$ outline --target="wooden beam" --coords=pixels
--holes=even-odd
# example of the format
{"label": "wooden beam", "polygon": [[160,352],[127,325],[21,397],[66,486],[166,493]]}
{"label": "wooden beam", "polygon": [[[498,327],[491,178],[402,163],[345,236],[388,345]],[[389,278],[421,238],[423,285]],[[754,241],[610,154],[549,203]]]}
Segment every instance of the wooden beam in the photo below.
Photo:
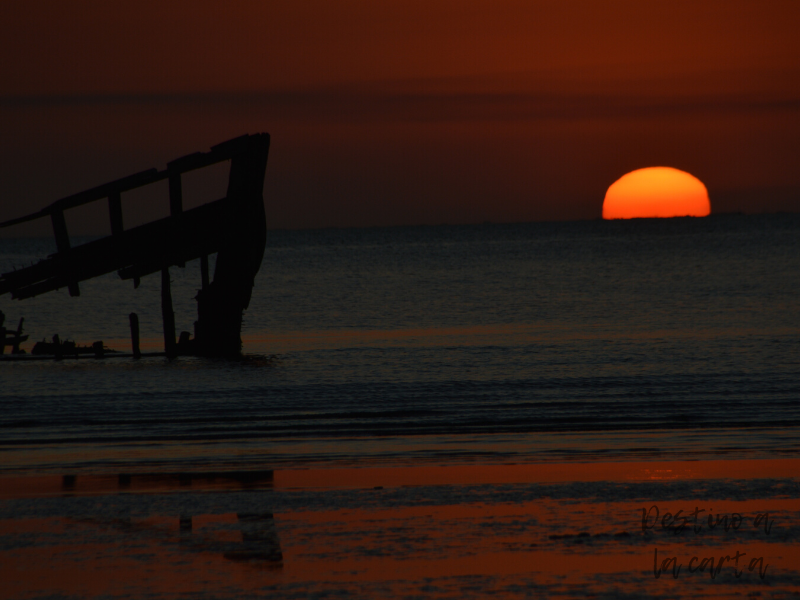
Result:
{"label": "wooden beam", "polygon": [[20,224],[48,216],[49,212],[47,210],[43,210],[36,213],[13,219],[0,223],[0,229]]}
{"label": "wooden beam", "polygon": [[[179,218],[168,217],[138,226],[125,229],[123,236],[109,236],[70,248],[69,252],[64,254],[57,253],[28,267],[0,274],[0,296],[10,292],[14,298],[27,298],[67,286],[70,281],[79,282],[111,272],[117,271],[122,279],[137,279],[152,273],[158,273],[166,263],[171,266],[218,252],[223,239],[221,227],[229,217],[231,207],[227,197],[183,212]],[[177,220],[182,222],[179,242]],[[117,251],[121,246],[125,252]]]}
{"label": "wooden beam", "polygon": [[139,324],[138,315],[132,312],[129,316],[130,326],[131,331],[132,349],[133,358],[138,359],[141,357],[139,331]]}
{"label": "wooden beam", "polygon": [[[54,210],[51,214],[51,218],[57,249],[59,253],[67,253],[70,249],[70,243],[64,215],[62,210]],[[67,286],[69,291],[70,296],[75,297],[80,295],[78,283],[74,281],[69,281]]]}
{"label": "wooden beam", "polygon": [[208,153],[196,152],[173,160],[167,163],[169,171],[181,173],[201,168],[214,163],[209,163],[210,158]]}
{"label": "wooden beam", "polygon": [[64,211],[59,210],[51,212],[51,220],[57,248],[58,252],[67,252],[70,248],[69,237],[63,212]]}

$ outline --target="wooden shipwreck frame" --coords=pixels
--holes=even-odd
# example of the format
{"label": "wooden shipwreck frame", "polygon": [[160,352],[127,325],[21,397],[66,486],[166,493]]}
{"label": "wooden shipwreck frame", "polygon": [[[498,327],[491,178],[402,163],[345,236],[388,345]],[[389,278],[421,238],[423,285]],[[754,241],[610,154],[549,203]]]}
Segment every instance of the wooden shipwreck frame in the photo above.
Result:
{"label": "wooden shipwreck frame", "polygon": [[[141,277],[160,271],[162,284],[161,301],[166,355],[171,359],[180,354],[208,356],[236,356],[241,354],[241,328],[243,312],[249,305],[255,276],[262,262],[266,241],[266,220],[263,199],[263,190],[270,139],[267,133],[237,137],[213,147],[209,152],[191,154],[169,162],[165,170],[151,169],[61,199],[35,213],[0,224],[2,228],[41,218],[51,218],[57,252],[31,266],[0,275],[0,295],[10,293],[13,298],[25,299],[64,287],[68,288],[70,296],[79,296],[81,282],[114,271],[123,279],[131,279],[137,288]],[[186,261],[201,260],[201,288],[197,296],[198,310],[194,339],[176,341],[169,272],[171,266],[185,266]],[[167,179],[169,184],[170,216],[129,229],[124,228],[120,194]],[[227,160],[231,160],[227,194],[221,199],[184,212],[181,174]],[[74,247],[71,246],[64,216],[66,210],[101,200],[107,200],[112,235]],[[213,280],[209,280],[208,255],[218,253]],[[135,318],[131,315],[132,333]],[[134,355],[138,344],[134,340]]]}

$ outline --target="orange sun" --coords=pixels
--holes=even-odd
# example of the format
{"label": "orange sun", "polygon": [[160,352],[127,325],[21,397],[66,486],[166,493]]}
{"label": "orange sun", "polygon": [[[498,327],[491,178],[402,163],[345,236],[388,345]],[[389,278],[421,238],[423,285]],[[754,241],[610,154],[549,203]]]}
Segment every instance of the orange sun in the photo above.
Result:
{"label": "orange sun", "polygon": [[611,185],[606,193],[603,205],[603,219],[614,219],[692,216],[700,217],[710,215],[710,201],[706,187],[700,180],[686,172],[668,167],[650,167],[636,170],[626,174]]}

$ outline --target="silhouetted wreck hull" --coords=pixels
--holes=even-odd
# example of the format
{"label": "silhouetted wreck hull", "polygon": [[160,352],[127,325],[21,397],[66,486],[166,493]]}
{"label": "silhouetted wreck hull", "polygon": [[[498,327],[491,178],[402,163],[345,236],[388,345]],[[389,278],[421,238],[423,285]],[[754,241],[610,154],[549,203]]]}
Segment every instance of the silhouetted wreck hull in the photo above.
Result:
{"label": "silhouetted wreck hull", "polygon": [[242,344],[240,336],[243,314],[249,305],[256,275],[262,263],[266,242],[266,219],[262,194],[267,160],[268,137],[264,145],[252,149],[249,153],[231,164],[228,194],[232,207],[219,222],[222,227],[222,242],[218,250],[213,281],[198,292],[198,318],[194,342],[200,346],[199,353],[208,356],[216,355],[227,356],[240,354]]}
{"label": "silhouetted wreck hull", "polygon": [[[46,216],[52,220],[58,251],[35,265],[0,275],[0,294],[11,293],[14,298],[23,299],[66,287],[72,296],[80,295],[79,282],[115,271],[124,279],[133,279],[136,288],[141,277],[161,271],[162,277],[162,314],[164,322],[165,352],[170,358],[182,353],[207,356],[235,356],[241,353],[241,328],[243,312],[249,305],[255,278],[263,258],[266,241],[266,220],[263,201],[263,190],[269,146],[269,134],[245,135],[213,147],[209,153],[197,153],[172,161],[164,171],[153,169],[60,200],[36,214],[0,224],[3,227]],[[197,296],[198,312],[194,339],[176,342],[168,268],[201,258],[202,287]],[[121,192],[169,179],[170,217],[125,230],[122,223]],[[226,160],[231,162],[226,198],[186,211],[182,209],[181,174]],[[108,198],[112,235],[75,247],[70,246],[64,218],[65,209]],[[208,256],[217,252],[213,282],[208,277]]]}

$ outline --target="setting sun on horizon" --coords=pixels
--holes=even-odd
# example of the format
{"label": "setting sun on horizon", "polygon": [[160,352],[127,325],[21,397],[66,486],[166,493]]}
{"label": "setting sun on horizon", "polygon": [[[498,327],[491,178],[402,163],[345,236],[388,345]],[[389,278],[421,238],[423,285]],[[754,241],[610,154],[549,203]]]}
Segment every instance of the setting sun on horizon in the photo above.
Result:
{"label": "setting sun on horizon", "polygon": [[709,215],[711,211],[709,196],[705,185],[698,179],[689,173],[669,167],[648,167],[629,172],[613,183],[607,190],[603,205],[603,219],[656,218],[690,216],[700,217]]}

